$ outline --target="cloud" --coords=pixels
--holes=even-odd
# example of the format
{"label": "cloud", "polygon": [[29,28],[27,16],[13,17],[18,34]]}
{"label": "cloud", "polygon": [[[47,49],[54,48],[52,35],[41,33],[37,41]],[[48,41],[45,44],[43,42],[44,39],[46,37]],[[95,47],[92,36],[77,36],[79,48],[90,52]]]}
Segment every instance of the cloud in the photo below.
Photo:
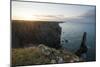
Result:
{"label": "cloud", "polygon": [[36,17],[38,19],[44,20],[48,20],[51,21],[49,20],[54,21],[61,21],[63,17],[64,19],[64,16],[62,15],[33,15],[33,17]]}
{"label": "cloud", "polygon": [[96,19],[96,11],[97,10],[93,9],[91,10],[90,10],[79,16],[74,18],[67,19],[67,21],[71,22],[75,22],[86,23],[95,23]]}
{"label": "cloud", "polygon": [[95,18],[96,16],[96,10],[90,10],[88,11],[81,16],[81,17],[88,18],[88,17],[91,18]]}

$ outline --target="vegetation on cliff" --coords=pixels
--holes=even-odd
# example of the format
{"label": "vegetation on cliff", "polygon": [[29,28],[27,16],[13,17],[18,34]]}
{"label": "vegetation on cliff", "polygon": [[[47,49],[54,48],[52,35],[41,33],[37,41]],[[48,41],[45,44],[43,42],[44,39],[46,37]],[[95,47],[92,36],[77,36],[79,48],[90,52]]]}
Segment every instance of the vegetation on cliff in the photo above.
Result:
{"label": "vegetation on cliff", "polygon": [[40,44],[40,45],[36,47],[35,45],[35,47],[21,48],[12,49],[12,65],[29,65],[33,64],[31,65],[44,64],[52,64],[59,63],[63,63],[78,62],[83,60],[79,58],[79,57],[72,53],[68,51],[66,51],[63,49],[55,50],[57,49],[51,48],[42,44]]}

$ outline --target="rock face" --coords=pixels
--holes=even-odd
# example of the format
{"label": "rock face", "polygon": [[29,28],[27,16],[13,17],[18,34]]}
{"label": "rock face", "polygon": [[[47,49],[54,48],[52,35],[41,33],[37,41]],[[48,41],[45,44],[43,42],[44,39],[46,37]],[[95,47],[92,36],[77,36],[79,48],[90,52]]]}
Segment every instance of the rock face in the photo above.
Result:
{"label": "rock face", "polygon": [[21,21],[17,20],[12,20],[12,24],[11,22],[12,26],[12,29],[11,27],[12,31],[12,46],[13,48],[17,48],[29,46],[32,46],[36,44],[44,44],[50,47],[57,48],[61,48],[60,42],[61,30],[60,25],[59,27],[59,22],[51,21],[25,21],[19,20]]}

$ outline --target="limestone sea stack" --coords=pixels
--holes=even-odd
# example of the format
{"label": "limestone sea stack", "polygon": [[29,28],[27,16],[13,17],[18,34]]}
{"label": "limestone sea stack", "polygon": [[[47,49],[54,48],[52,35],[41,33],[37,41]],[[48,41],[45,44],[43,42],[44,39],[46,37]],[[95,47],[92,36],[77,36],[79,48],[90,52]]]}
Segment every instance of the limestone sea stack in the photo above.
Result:
{"label": "limestone sea stack", "polygon": [[88,49],[86,43],[86,37],[87,33],[85,31],[83,34],[82,41],[80,47],[76,52],[75,54],[80,57],[81,57],[82,54],[86,53]]}

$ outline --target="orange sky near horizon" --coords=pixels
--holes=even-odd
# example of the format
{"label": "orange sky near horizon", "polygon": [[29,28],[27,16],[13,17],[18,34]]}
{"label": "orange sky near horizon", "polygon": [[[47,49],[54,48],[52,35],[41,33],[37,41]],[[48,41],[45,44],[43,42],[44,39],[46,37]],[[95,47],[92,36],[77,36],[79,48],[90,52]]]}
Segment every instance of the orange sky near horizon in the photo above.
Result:
{"label": "orange sky near horizon", "polygon": [[69,5],[65,4],[67,5],[60,4],[62,5],[58,4],[54,4],[42,3],[28,2],[26,2],[12,1],[12,18],[11,16],[12,20],[31,20],[29,21],[34,20],[50,20],[48,21],[52,20],[51,21],[53,20],[60,21],[58,20],[62,21],[68,18],[75,18],[81,15],[82,15],[92,9],[94,9],[94,7],[90,6],[75,5]]}

